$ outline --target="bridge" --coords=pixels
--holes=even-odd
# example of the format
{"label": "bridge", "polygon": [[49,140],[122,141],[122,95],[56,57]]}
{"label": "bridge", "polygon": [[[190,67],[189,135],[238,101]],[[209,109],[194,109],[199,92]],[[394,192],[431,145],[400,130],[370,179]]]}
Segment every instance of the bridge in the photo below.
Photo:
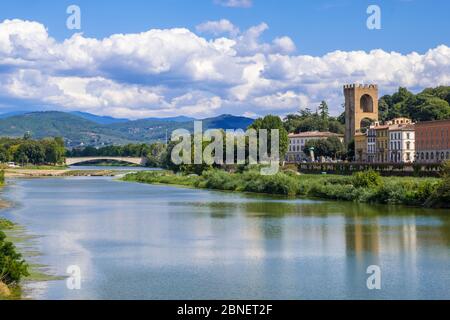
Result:
{"label": "bridge", "polygon": [[138,165],[144,166],[146,163],[146,158],[136,157],[113,157],[103,156],[101,157],[72,157],[66,158],[66,165],[74,165],[88,162],[97,161],[104,161],[108,160],[112,161],[123,162]]}

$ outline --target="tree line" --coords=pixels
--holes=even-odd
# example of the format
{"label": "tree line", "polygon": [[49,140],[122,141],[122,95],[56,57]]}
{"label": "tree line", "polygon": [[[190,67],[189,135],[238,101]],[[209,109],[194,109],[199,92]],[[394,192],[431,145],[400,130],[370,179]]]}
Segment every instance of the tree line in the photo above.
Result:
{"label": "tree line", "polygon": [[4,137],[0,138],[0,162],[4,163],[9,162],[14,162],[23,165],[31,164],[34,165],[44,165],[42,164],[54,165],[63,164],[65,160],[65,149],[64,140],[58,137],[54,138],[47,138],[40,140],[34,140],[26,133],[23,138],[8,138]]}
{"label": "tree line", "polygon": [[434,88],[428,88],[417,94],[412,93],[405,88],[401,88],[395,93],[391,95],[386,95],[380,98],[379,105],[380,120],[384,121],[399,117],[406,117],[411,118],[414,122],[441,120],[450,119],[450,86],[442,86]]}
{"label": "tree line", "polygon": [[121,146],[108,146],[97,148],[90,146],[82,148],[76,148],[66,151],[66,157],[100,157],[104,156],[113,157],[143,157],[147,158],[147,165],[154,167],[158,167],[162,165],[162,156],[166,149],[165,144],[159,143],[155,143],[151,144],[129,144]]}

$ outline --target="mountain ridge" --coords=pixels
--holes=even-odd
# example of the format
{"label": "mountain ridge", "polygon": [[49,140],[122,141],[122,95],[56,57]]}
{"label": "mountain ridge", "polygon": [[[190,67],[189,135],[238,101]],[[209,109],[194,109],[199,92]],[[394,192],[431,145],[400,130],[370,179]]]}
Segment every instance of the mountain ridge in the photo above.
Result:
{"label": "mountain ridge", "polygon": [[[68,147],[87,146],[123,145],[129,143],[148,143],[165,140],[173,130],[182,128],[193,131],[193,124],[196,119],[182,116],[169,118],[151,118],[135,120],[121,119],[76,112],[46,111],[36,111],[25,113],[20,112],[4,118],[0,115],[0,136],[21,137],[26,132],[31,132],[33,137],[38,139],[49,137],[59,136],[64,138]],[[216,128],[221,129],[246,129],[254,120],[249,118],[230,115],[220,115],[220,116],[203,119],[203,126],[204,130]]]}

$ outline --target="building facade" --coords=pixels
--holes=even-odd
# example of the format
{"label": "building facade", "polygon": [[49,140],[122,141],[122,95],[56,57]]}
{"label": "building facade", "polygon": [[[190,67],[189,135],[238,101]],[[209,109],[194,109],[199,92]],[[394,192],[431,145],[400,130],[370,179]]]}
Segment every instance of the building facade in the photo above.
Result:
{"label": "building facade", "polygon": [[367,140],[367,135],[363,133],[358,133],[354,135],[355,149],[355,161],[358,162],[367,162],[367,147],[368,143]]}
{"label": "building facade", "polygon": [[389,162],[394,163],[411,163],[415,161],[415,128],[414,124],[410,123],[408,124],[394,124],[389,127]]}
{"label": "building facade", "polygon": [[415,127],[411,120],[407,118],[397,118],[382,124],[375,122],[370,126],[365,134],[361,132],[354,135],[355,143],[355,162],[382,163],[412,163],[415,159]]}
{"label": "building facade", "polygon": [[389,144],[389,125],[379,125],[375,127],[376,143],[376,153],[375,162],[380,163],[385,163],[389,162],[389,150],[388,152]]}
{"label": "building facade", "polygon": [[303,152],[304,147],[305,147],[307,142],[311,140],[315,140],[326,139],[331,137],[335,137],[339,138],[343,143],[344,139],[344,135],[328,132],[311,131],[309,132],[304,132],[297,134],[290,133],[288,137],[289,143],[288,150],[286,154],[286,161],[292,163],[307,161],[309,160],[310,155]]}
{"label": "building facade", "polygon": [[435,121],[421,122],[416,124],[416,161],[419,163],[439,163],[443,161],[450,160],[450,120],[443,120],[439,121]]}
{"label": "building facade", "polygon": [[374,127],[372,125],[367,131],[367,162],[373,163],[374,161],[375,163],[376,155],[376,131]]}
{"label": "building facade", "polygon": [[374,163],[384,163],[388,161],[388,135],[389,125],[381,125],[378,121],[369,127],[367,134],[367,162]]}

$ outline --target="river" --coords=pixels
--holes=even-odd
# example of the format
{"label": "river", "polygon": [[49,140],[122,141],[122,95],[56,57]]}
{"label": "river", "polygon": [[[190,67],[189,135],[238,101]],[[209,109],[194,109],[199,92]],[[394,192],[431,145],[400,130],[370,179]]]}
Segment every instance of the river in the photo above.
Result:
{"label": "river", "polygon": [[[450,299],[450,215],[447,211],[306,200],[291,200],[273,197],[120,182],[108,177],[24,179],[10,180],[0,196],[13,202],[14,207],[1,211],[1,215],[24,226],[29,233],[38,236],[33,246],[42,254],[35,260],[47,266],[54,275],[66,275],[68,266],[78,266],[81,272],[81,289],[69,290],[66,280],[25,283],[25,296],[35,299]],[[366,281],[369,276],[366,272],[369,265],[381,267],[381,290],[368,290]]]}

